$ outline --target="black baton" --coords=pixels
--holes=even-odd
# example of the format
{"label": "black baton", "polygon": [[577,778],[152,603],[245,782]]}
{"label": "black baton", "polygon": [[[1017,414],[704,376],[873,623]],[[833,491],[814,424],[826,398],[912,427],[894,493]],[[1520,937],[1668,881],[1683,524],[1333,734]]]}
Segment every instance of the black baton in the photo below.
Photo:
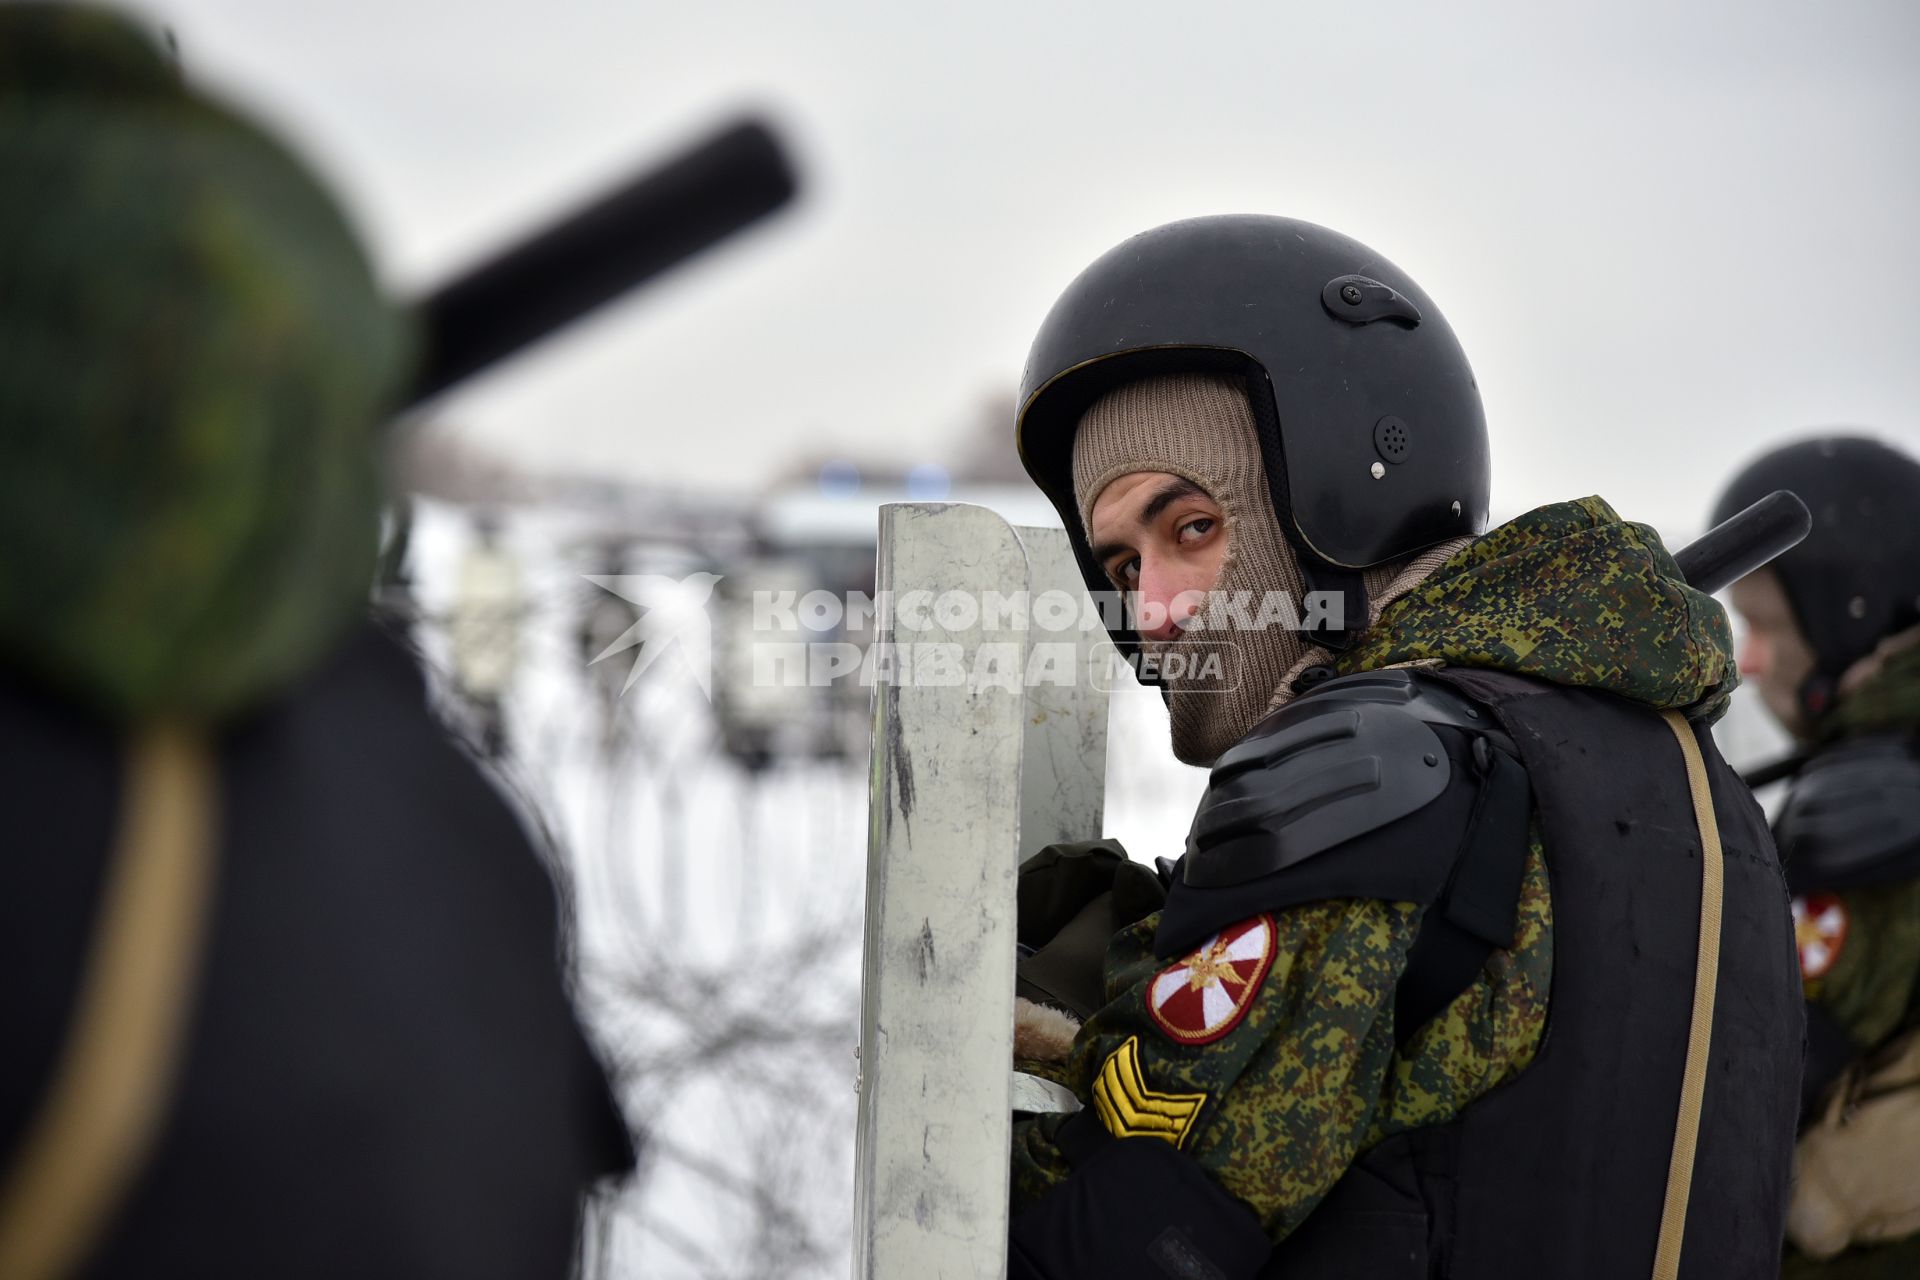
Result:
{"label": "black baton", "polygon": [[1768,495],[1719,524],[1675,553],[1674,558],[1688,584],[1711,595],[1798,545],[1811,531],[1811,513],[1803,501],[1791,492],[1781,490]]}
{"label": "black baton", "polygon": [[415,305],[423,328],[422,363],[401,407],[411,407],[531,345],[583,315],[687,259],[786,204],[796,191],[796,176],[779,141],[764,123],[750,119],[738,122],[430,292]]}

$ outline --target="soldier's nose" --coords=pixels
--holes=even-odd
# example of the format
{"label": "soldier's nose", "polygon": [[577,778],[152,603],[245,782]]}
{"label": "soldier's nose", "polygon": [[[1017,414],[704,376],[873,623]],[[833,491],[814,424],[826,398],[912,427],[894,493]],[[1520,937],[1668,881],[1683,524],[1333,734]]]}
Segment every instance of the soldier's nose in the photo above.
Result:
{"label": "soldier's nose", "polygon": [[1737,664],[1740,675],[1744,677],[1759,677],[1765,674],[1770,658],[1764,639],[1750,631],[1744,638],[1738,650]]}
{"label": "soldier's nose", "polygon": [[1180,573],[1163,571],[1149,562],[1142,566],[1136,629],[1143,639],[1158,642],[1169,642],[1180,638],[1188,622],[1200,613],[1205,593],[1193,589]]}
{"label": "soldier's nose", "polygon": [[1150,561],[1143,561],[1136,599],[1135,629],[1144,641],[1167,642],[1177,639],[1181,633],[1181,624],[1190,613],[1182,611],[1182,603],[1178,596],[1179,584],[1172,581]]}
{"label": "soldier's nose", "polygon": [[1158,642],[1169,642],[1178,638],[1182,631],[1167,596],[1151,596],[1142,591],[1137,605],[1136,628],[1143,640]]}

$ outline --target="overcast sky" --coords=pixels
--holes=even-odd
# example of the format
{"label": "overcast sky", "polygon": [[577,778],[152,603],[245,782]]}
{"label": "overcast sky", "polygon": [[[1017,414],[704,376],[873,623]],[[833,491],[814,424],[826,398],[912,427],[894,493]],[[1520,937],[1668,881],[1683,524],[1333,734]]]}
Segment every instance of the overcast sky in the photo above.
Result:
{"label": "overcast sky", "polygon": [[806,191],[796,209],[439,406],[473,438],[535,465],[715,486],[758,483],[799,453],[842,452],[904,463],[951,460],[988,396],[1008,394],[1044,310],[1080,267],[1126,235],[1176,217],[1241,210],[1303,216],[1360,238],[1413,274],[1442,306],[1476,366],[1494,435],[1496,512],[1595,491],[1641,519],[1697,523],[1708,489],[1755,449],[1822,423],[1856,423],[1920,448],[1920,7],[1909,0],[1545,5],[1538,3],[1092,4],[839,2],[648,4],[603,0],[151,0],[143,9],[175,27],[189,69],[240,94],[294,133],[344,189],[395,287],[411,290],[746,105],[769,110],[793,143]]}

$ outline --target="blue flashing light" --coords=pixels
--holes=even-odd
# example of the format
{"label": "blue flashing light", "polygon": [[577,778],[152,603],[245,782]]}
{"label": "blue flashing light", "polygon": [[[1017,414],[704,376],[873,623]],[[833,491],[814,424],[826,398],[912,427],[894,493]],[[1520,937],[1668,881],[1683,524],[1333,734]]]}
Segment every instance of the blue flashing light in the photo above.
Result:
{"label": "blue flashing light", "polygon": [[857,494],[861,486],[861,476],[858,468],[854,463],[844,460],[833,460],[822,465],[818,474],[818,488],[824,496],[835,499],[847,499]]}
{"label": "blue flashing light", "polygon": [[952,487],[950,474],[945,467],[935,463],[922,463],[911,468],[907,476],[907,487],[910,498],[917,501],[936,501],[948,497]]}

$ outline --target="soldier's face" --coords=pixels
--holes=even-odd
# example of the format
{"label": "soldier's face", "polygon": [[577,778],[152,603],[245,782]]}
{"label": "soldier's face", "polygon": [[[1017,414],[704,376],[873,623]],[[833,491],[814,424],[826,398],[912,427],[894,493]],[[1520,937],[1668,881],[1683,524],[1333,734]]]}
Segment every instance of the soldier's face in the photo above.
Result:
{"label": "soldier's face", "polygon": [[1794,618],[1790,604],[1776,574],[1764,568],[1738,581],[1728,591],[1729,600],[1744,622],[1746,630],[1738,654],[1740,674],[1758,689],[1768,709],[1790,731],[1804,730],[1796,692],[1815,668],[1815,656]]}
{"label": "soldier's face", "polygon": [[1089,543],[1114,586],[1130,595],[1130,615],[1143,640],[1163,642],[1177,638],[1186,624],[1204,608],[1206,595],[1219,578],[1227,547],[1224,513],[1209,493],[1187,478],[1161,472],[1137,472],[1117,477],[1097,496],[1090,513]]}

